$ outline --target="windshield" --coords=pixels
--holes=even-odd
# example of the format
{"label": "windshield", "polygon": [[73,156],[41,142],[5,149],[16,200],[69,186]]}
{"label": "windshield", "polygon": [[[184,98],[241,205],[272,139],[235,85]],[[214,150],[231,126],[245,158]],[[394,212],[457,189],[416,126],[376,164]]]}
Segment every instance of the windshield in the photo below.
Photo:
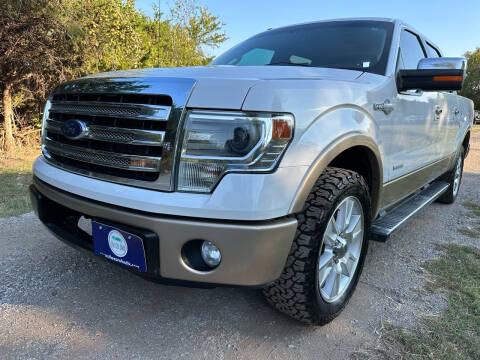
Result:
{"label": "windshield", "polygon": [[384,75],[393,31],[393,23],[378,21],[333,21],[302,25],[298,25],[265,32],[248,39],[220,56],[211,63],[215,65],[257,66],[261,65],[302,66],[351,69]]}

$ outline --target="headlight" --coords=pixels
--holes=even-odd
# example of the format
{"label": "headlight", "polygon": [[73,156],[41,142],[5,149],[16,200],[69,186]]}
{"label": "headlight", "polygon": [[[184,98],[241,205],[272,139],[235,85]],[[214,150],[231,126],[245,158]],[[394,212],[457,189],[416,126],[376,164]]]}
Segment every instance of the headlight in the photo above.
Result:
{"label": "headlight", "polygon": [[42,144],[44,144],[45,131],[47,119],[49,118],[49,111],[51,107],[51,103],[50,100],[47,100],[47,101],[44,108],[42,120],[41,136]]}
{"label": "headlight", "polygon": [[268,172],[273,171],[292,138],[294,121],[292,115],[286,114],[269,114],[261,113],[255,114],[236,112],[210,111],[195,110],[187,113],[183,134],[183,140],[179,166],[178,181],[177,189],[181,191],[198,192],[211,192],[223,175],[230,172]]}

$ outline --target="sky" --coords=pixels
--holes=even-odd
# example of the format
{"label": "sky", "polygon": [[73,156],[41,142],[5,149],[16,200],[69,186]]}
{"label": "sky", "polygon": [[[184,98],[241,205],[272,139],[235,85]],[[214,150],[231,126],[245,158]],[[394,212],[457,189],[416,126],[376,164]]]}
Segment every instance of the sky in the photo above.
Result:
{"label": "sky", "polygon": [[[439,47],[445,56],[461,56],[467,51],[471,51],[480,46],[480,0],[459,0],[455,1],[439,0],[340,0],[332,1],[312,0],[196,0],[200,5],[208,7],[209,11],[220,19],[225,25],[224,30],[229,39],[218,48],[209,50],[210,54],[217,56],[235,45],[251,36],[268,29],[293,24],[328,19],[351,17],[384,17],[401,19],[423,34]],[[152,16],[152,3],[158,4],[158,0],[137,0],[137,8]],[[159,0],[162,11],[167,12],[169,7],[173,5],[174,0]]]}

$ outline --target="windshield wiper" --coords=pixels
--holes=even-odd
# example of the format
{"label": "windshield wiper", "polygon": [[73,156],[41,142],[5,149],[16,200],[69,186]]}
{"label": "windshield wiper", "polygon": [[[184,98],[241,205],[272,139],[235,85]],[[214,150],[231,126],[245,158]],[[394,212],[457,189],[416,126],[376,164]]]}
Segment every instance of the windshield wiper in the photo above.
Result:
{"label": "windshield wiper", "polygon": [[280,61],[282,62],[275,62],[267,64],[265,64],[269,66],[272,65],[284,65],[293,66],[297,66],[314,67],[311,64],[307,63],[300,63],[284,62]]}
{"label": "windshield wiper", "polygon": [[331,68],[338,69],[351,70],[355,71],[359,71],[364,72],[364,70],[360,68],[350,67],[338,67],[336,66]]}
{"label": "windshield wiper", "polygon": [[[286,62],[280,61],[282,62],[275,62],[264,65],[270,66],[273,65],[273,66],[278,65],[299,66],[310,67],[318,67],[320,66],[315,66],[308,63],[298,63]],[[324,68],[341,69],[357,71],[365,72],[365,70],[360,68],[351,67],[331,66],[327,66]]]}

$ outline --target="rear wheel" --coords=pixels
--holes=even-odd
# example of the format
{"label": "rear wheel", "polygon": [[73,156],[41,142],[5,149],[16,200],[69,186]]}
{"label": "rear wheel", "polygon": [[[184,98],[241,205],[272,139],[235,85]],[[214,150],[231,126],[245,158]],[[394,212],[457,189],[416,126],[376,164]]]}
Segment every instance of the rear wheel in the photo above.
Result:
{"label": "rear wheel", "polygon": [[330,321],[340,313],[348,302],[357,284],[363,265],[368,245],[368,234],[370,226],[370,201],[368,188],[361,176],[353,171],[335,168],[327,168],[317,182],[309,196],[303,211],[297,215],[298,229],[285,267],[280,278],[263,290],[268,301],[277,309],[296,319],[306,323],[322,325]]}
{"label": "rear wheel", "polygon": [[454,168],[443,176],[443,180],[448,182],[450,185],[446,192],[439,197],[437,201],[443,203],[450,204],[454,202],[458,194],[461,183],[463,173],[464,157],[464,151],[463,146],[460,150],[456,160]]}

